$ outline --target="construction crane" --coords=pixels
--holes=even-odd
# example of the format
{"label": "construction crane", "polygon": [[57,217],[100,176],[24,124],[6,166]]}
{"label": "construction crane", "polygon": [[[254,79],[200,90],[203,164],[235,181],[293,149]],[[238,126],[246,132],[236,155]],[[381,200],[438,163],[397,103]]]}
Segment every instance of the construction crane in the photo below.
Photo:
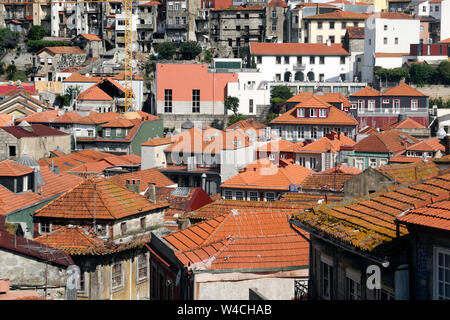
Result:
{"label": "construction crane", "polygon": [[124,72],[125,90],[125,111],[133,107],[133,93],[132,89],[133,73],[132,63],[133,59],[132,38],[132,12],[133,4],[137,2],[148,2],[151,0],[125,0],[121,1],[113,0],[95,0],[97,1],[82,0],[78,1],[74,0],[54,0],[42,1],[26,0],[22,2],[18,1],[6,1],[2,0],[0,4],[7,5],[12,5],[16,4],[21,5],[31,5],[35,4],[40,5],[63,4],[75,4],[98,3],[111,3],[124,2],[124,10],[125,22],[124,29],[125,51],[125,68]]}

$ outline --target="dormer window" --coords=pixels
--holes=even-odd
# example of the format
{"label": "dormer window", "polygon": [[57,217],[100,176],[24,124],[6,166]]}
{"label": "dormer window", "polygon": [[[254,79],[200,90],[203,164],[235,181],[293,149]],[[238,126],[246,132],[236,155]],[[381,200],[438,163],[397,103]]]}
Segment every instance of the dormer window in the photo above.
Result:
{"label": "dormer window", "polygon": [[310,117],[317,117],[317,109],[310,109]]}
{"label": "dormer window", "polygon": [[319,109],[319,117],[324,118],[326,118],[327,114],[326,109]]}
{"label": "dormer window", "polygon": [[297,111],[297,117],[300,118],[304,118],[305,116],[305,110],[302,108],[298,108]]}

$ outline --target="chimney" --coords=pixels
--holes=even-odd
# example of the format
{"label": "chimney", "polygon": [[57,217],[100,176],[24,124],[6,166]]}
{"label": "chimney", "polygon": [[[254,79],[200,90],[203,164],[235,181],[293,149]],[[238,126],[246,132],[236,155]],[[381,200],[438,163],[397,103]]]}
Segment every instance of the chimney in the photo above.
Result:
{"label": "chimney", "polygon": [[155,184],[153,183],[149,183],[148,186],[148,197],[147,197],[150,202],[155,203],[156,203],[156,195]]}
{"label": "chimney", "polygon": [[138,179],[128,179],[126,182],[126,188],[130,191],[137,193],[140,193],[140,180]]}
{"label": "chimney", "polygon": [[38,178],[38,169],[36,168],[34,168],[33,175],[33,192],[36,193],[38,192],[38,186],[37,182]]}
{"label": "chimney", "polygon": [[205,173],[204,172],[201,176],[201,180],[202,188],[205,192],[206,190],[206,177],[207,177]]}
{"label": "chimney", "polygon": [[57,175],[59,175],[60,174],[59,169],[59,167],[58,166],[54,166],[53,168],[53,172]]}

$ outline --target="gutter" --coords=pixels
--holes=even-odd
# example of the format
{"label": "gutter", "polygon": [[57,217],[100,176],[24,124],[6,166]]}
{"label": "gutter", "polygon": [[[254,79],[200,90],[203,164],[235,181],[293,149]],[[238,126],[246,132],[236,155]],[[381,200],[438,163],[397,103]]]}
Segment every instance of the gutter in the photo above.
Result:
{"label": "gutter", "polygon": [[208,273],[212,273],[212,274],[216,273],[220,274],[221,273],[231,273],[236,272],[247,273],[268,272],[274,272],[291,271],[296,270],[307,269],[310,267],[308,266],[288,266],[290,267],[266,268],[249,268],[227,269],[219,269],[215,270],[205,269],[190,269],[190,270],[193,274]]}
{"label": "gutter", "polygon": [[322,232],[319,233],[316,229],[311,228],[303,224],[296,220],[291,219],[290,225],[293,224],[298,227],[310,233],[315,235],[326,242],[339,247],[345,250],[357,255],[381,265],[386,268],[389,267],[390,263],[389,261],[376,256],[371,254],[366,253],[350,245],[348,245],[342,242],[337,240],[333,240],[326,237],[324,237],[324,233]]}

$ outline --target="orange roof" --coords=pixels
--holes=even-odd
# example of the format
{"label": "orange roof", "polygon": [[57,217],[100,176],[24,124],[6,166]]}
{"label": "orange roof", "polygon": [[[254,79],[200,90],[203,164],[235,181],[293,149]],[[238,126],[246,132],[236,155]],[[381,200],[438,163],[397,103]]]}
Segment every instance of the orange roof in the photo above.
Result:
{"label": "orange roof", "polygon": [[404,155],[404,153],[401,153],[389,159],[389,163],[408,163],[421,162],[423,161],[422,158],[418,157],[409,157]]}
{"label": "orange roof", "polygon": [[102,127],[113,127],[128,128],[133,126],[134,124],[129,120],[123,118],[119,118],[110,121],[102,125]]}
{"label": "orange roof", "polygon": [[380,92],[377,90],[369,86],[366,86],[366,87],[362,89],[357,91],[350,95],[350,96],[354,97],[353,96],[359,97],[360,96],[380,96]]}
{"label": "orange roof", "polygon": [[82,66],[78,66],[76,67],[68,67],[60,71],[62,73],[73,73],[81,69],[83,69],[83,67]]}
{"label": "orange roof", "polygon": [[85,163],[70,169],[65,172],[73,174],[75,175],[78,174],[85,176],[85,174],[90,174],[99,175],[103,173],[104,169],[108,168],[112,166],[111,163],[108,162],[104,160],[102,160],[95,162],[91,162]]}
{"label": "orange roof", "polygon": [[353,174],[339,173],[327,173],[319,172],[309,176],[305,179],[301,185],[301,190],[322,190],[338,192],[342,192],[344,187],[344,183],[355,176]]}
{"label": "orange roof", "polygon": [[102,80],[102,78],[100,77],[91,76],[89,77],[82,75],[81,74],[77,72],[73,72],[69,77],[62,81],[65,82],[89,82],[96,83]]}
{"label": "orange roof", "polygon": [[127,180],[134,179],[138,179],[140,182],[140,192],[144,192],[147,188],[150,183],[154,183],[156,187],[164,187],[176,184],[168,178],[163,174],[156,169],[152,168],[153,169],[147,169],[123,174],[115,175],[109,178],[109,180],[125,188]]}
{"label": "orange roof", "polygon": [[306,177],[312,173],[312,171],[299,165],[293,164],[288,165],[282,168],[275,165],[266,158],[255,161],[245,168],[245,171],[234,176],[222,183],[221,188],[248,189],[280,190],[289,190],[289,186],[293,184],[301,184]]}
{"label": "orange roof", "polygon": [[304,56],[317,55],[336,56],[349,55],[349,52],[344,48],[342,44],[336,44],[334,43],[329,46],[327,44],[309,43],[264,43],[250,42],[250,51],[252,55],[280,55],[282,56],[287,55]]}
{"label": "orange roof", "polygon": [[440,43],[449,44],[450,44],[450,38],[446,38],[448,39],[441,40]]}
{"label": "orange roof", "polygon": [[60,249],[67,248],[86,248],[100,246],[104,246],[104,240],[100,239],[96,235],[88,233],[87,231],[82,228],[78,226],[64,226],[45,234],[40,236],[33,239],[35,241],[43,243],[51,247]]}
{"label": "orange roof", "polygon": [[404,129],[420,129],[427,128],[413,119],[409,117],[407,117],[407,118],[397,123],[392,124],[391,128]]}
{"label": "orange roof", "polygon": [[347,145],[348,146],[354,145],[356,142],[342,134],[339,140],[336,135],[335,139],[331,140],[327,137],[323,137],[294,150],[295,153],[318,153],[331,152],[335,153],[340,151],[341,146]]}
{"label": "orange roof", "polygon": [[92,218],[112,220],[167,207],[167,204],[154,204],[150,202],[142,196],[119,186],[112,182],[103,178],[90,178],[85,180],[75,187],[44,206],[35,213],[34,217],[46,217],[70,219],[94,219]]}
{"label": "orange roof", "polygon": [[353,149],[358,152],[371,152],[392,153],[396,153],[400,151],[404,150],[410,145],[417,143],[419,140],[403,132],[393,129],[381,132],[373,132],[367,137],[361,140],[354,145]]}
{"label": "orange roof", "polygon": [[29,123],[49,123],[53,121],[56,117],[58,117],[59,110],[48,110],[50,111],[45,111],[34,113],[16,120],[18,121],[17,122],[27,121]]}
{"label": "orange roof", "polygon": [[66,112],[62,115],[57,117],[53,120],[52,119],[52,123],[76,123],[80,121],[83,117],[84,116],[80,115],[77,111],[72,111],[70,112]]}
{"label": "orange roof", "polygon": [[314,15],[306,17],[303,19],[310,20],[364,20],[368,18],[367,14],[351,12],[352,11],[346,11],[336,10],[331,12],[320,14]]}
{"label": "orange roof", "polygon": [[94,111],[90,111],[90,115],[86,116],[80,120],[80,123],[89,124],[99,124],[106,123],[113,120],[122,118],[122,116],[118,113],[114,112],[98,113]]}
{"label": "orange roof", "polygon": [[317,3],[303,2],[305,3],[300,3],[296,5],[296,8],[303,7],[324,7],[331,8],[335,8],[337,7],[328,3]]}
{"label": "orange roof", "polygon": [[85,52],[81,49],[79,47],[69,46],[62,46],[58,47],[46,47],[42,49],[35,54],[39,55],[39,54],[44,51],[48,51],[49,53],[53,55],[58,54],[85,54]]}
{"label": "orange roof", "polygon": [[176,141],[174,137],[170,136],[168,137],[151,139],[141,144],[143,146],[158,146],[172,143]]}
{"label": "orange roof", "polygon": [[408,230],[402,226],[398,229],[394,220],[407,210],[420,208],[425,206],[435,199],[440,200],[448,198],[450,187],[450,173],[427,180],[423,183],[397,187],[388,192],[384,191],[374,194],[370,198],[356,199],[351,203],[344,203],[340,205],[326,205],[318,206],[309,211],[305,211],[294,215],[293,224],[302,227],[306,227],[314,232],[321,233],[330,239],[339,243],[343,243],[367,252],[384,257],[386,244],[408,234]]}
{"label": "orange roof", "polygon": [[129,120],[134,119],[140,119],[146,121],[150,121],[158,119],[160,119],[160,117],[154,115],[138,110],[136,111],[129,111],[122,114],[122,115],[124,118]]}
{"label": "orange roof", "polygon": [[293,152],[294,150],[294,143],[291,142],[286,140],[280,139],[282,140],[279,140],[271,141],[264,145],[256,149],[257,152],[269,152],[267,153],[274,152]]}
{"label": "orange roof", "polygon": [[[286,214],[293,209],[273,211],[269,208],[249,209],[240,208],[231,210],[215,218],[198,223],[181,231],[176,232],[164,237],[165,241],[174,249],[174,253],[181,263],[191,269],[200,268],[214,270],[247,269],[279,269],[289,267],[308,267],[309,255],[309,243],[291,227],[286,219]],[[307,238],[307,233],[297,230]]]}
{"label": "orange roof", "polygon": [[315,93],[311,92],[302,92],[288,99],[287,102],[300,102],[298,103],[304,102],[312,98],[313,97],[322,101],[328,104],[335,103],[343,103],[344,106],[350,106],[350,103],[346,97],[341,93],[333,93],[319,92]]}
{"label": "orange roof", "polygon": [[445,146],[440,143],[440,140],[435,137],[431,137],[433,138],[426,139],[408,147],[407,146],[407,150],[422,151],[428,151],[435,152],[441,150],[439,151],[445,152]]}
{"label": "orange roof", "polygon": [[400,12],[377,12],[373,14],[376,17],[374,18],[391,19],[415,19],[414,16]]}
{"label": "orange roof", "polygon": [[151,2],[143,3],[144,4],[139,3],[139,6],[148,6],[157,5],[161,5],[161,2],[157,1],[149,1]]}
{"label": "orange roof", "polygon": [[340,173],[357,175],[361,173],[363,171],[355,167],[350,167],[343,164],[342,164],[338,166],[330,169],[328,170],[322,171],[319,173]]}
{"label": "orange roof", "polygon": [[98,87],[95,85],[87,89],[78,95],[77,100],[81,100],[100,101],[111,101],[113,100],[111,96],[110,96]]}
{"label": "orange roof", "polygon": [[30,191],[25,192],[17,194],[0,185],[0,214],[3,215],[26,207],[40,202],[46,199],[41,196]]}
{"label": "orange roof", "polygon": [[4,160],[0,162],[0,176],[5,177],[3,176],[15,177],[22,176],[33,172],[33,169],[27,166],[25,166],[14,161],[10,160]]}
{"label": "orange roof", "polygon": [[431,161],[427,162],[420,161],[420,162],[411,163],[403,164],[392,164],[380,167],[377,170],[391,177],[396,181],[403,184],[416,182],[422,179],[428,179],[437,176],[439,172],[439,169],[435,163]]}
{"label": "orange roof", "polygon": [[426,96],[426,95],[408,85],[404,82],[402,82],[399,86],[393,87],[386,90],[381,94],[384,96]]}
{"label": "orange roof", "polygon": [[400,58],[404,56],[409,56],[410,54],[409,52],[401,53],[390,53],[384,52],[378,53],[379,52],[375,53],[375,57],[378,58],[396,58],[394,57]]}
{"label": "orange roof", "polygon": [[253,119],[246,119],[237,122],[227,127],[225,130],[231,130],[229,129],[239,128],[245,130],[249,128],[257,129],[263,129],[267,126]]}
{"label": "orange roof", "polygon": [[450,231],[450,197],[448,194],[446,198],[444,195],[443,199],[436,198],[434,199],[430,199],[429,204],[423,207],[418,208],[398,217],[397,220],[401,223],[408,225],[415,225],[422,226],[430,228],[443,230]]}
{"label": "orange roof", "polygon": [[91,34],[86,34],[84,33],[79,35],[83,36],[82,37],[88,40],[93,41],[101,41],[101,40],[97,35]]}
{"label": "orange roof", "polygon": [[[112,79],[117,80],[125,80],[125,71],[121,72],[113,77],[112,78]],[[134,80],[144,80],[143,78],[135,74],[132,75],[133,79]]]}
{"label": "orange roof", "polygon": [[[340,110],[333,106],[329,106],[328,117],[326,118],[297,118],[297,109],[301,106],[297,106],[288,111],[271,121],[271,123],[276,124],[284,124],[282,123],[291,124],[309,124],[311,125],[316,124],[339,125],[356,125],[357,121],[352,117],[345,112]],[[304,107],[308,104],[303,103]]]}
{"label": "orange roof", "polygon": [[39,188],[41,192],[40,194],[47,198],[49,198],[58,195],[71,189],[77,185],[82,181],[82,178],[62,172],[58,175],[51,171],[49,167],[45,166],[40,166],[40,171],[42,178],[45,183],[44,185],[40,185]]}
{"label": "orange roof", "polygon": [[284,7],[284,8],[288,7],[288,6],[284,0],[271,0],[267,5],[267,7]]}
{"label": "orange roof", "polygon": [[12,119],[12,116],[8,114],[0,114],[0,126],[5,126],[6,124],[11,123]]}

